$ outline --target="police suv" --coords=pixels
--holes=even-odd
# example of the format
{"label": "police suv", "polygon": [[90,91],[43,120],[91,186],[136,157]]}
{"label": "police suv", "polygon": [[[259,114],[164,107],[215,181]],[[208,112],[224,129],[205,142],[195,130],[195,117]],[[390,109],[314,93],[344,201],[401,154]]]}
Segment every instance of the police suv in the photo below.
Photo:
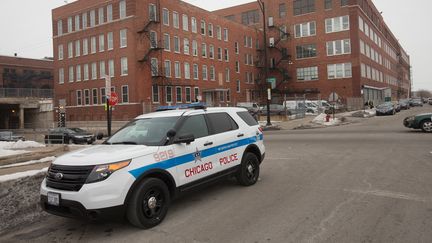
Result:
{"label": "police suv", "polygon": [[255,184],[259,178],[260,165],[265,155],[262,131],[255,119],[243,108],[208,108],[197,106],[173,110],[163,108],[161,111],[140,116],[126,125],[101,145],[93,146],[58,157],[49,168],[48,173],[41,186],[41,205],[44,210],[53,214],[68,217],[83,217],[93,219],[109,216],[125,215],[131,224],[141,228],[148,228],[158,225],[165,218],[171,200],[184,191],[214,180],[229,176],[235,176],[241,185],[248,186]]}

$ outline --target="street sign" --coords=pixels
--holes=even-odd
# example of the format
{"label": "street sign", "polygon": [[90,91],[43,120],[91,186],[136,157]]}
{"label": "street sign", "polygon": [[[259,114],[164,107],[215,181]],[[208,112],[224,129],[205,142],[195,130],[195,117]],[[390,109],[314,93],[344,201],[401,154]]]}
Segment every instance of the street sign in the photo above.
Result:
{"label": "street sign", "polygon": [[271,89],[275,89],[276,87],[276,78],[269,78],[268,77],[267,82],[271,84]]}
{"label": "street sign", "polygon": [[268,95],[268,99],[270,102],[271,98],[271,89],[268,89],[267,91]]}
{"label": "street sign", "polygon": [[106,75],[105,78],[105,88],[106,96],[109,98],[111,95],[111,77],[108,75]]}
{"label": "street sign", "polygon": [[109,100],[109,104],[110,106],[114,106],[118,104],[118,96],[115,92],[111,92],[111,94]]}

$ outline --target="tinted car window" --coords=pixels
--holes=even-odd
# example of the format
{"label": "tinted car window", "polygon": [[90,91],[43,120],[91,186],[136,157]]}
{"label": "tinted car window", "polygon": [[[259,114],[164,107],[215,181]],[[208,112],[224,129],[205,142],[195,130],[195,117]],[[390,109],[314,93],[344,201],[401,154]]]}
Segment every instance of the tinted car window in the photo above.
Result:
{"label": "tinted car window", "polygon": [[178,133],[180,137],[189,134],[193,134],[195,138],[199,138],[204,137],[209,135],[209,133],[207,125],[205,120],[204,115],[195,115],[197,116],[192,116],[187,119],[181,128]]}
{"label": "tinted car window", "polygon": [[231,117],[231,116],[226,113],[212,113],[207,115],[212,125],[214,135],[215,134],[222,133],[238,129],[238,125],[235,122]]}
{"label": "tinted car window", "polygon": [[245,111],[243,112],[237,112],[238,116],[247,124],[250,126],[254,126],[258,125],[258,123],[252,116],[249,112]]}

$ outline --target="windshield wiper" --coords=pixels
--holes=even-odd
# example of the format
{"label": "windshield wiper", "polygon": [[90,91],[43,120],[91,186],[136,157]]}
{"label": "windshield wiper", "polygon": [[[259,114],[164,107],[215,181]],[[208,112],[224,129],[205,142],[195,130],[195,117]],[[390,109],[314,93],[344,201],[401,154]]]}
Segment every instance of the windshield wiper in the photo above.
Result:
{"label": "windshield wiper", "polygon": [[126,145],[137,145],[137,143],[132,141],[125,141],[121,142],[109,143],[111,145],[125,144]]}

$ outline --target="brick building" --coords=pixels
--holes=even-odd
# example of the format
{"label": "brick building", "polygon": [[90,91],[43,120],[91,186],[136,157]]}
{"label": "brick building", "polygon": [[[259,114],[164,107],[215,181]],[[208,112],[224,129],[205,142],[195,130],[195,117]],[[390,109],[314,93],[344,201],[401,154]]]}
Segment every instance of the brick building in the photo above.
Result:
{"label": "brick building", "polygon": [[[275,91],[289,96],[306,94],[309,99],[320,98],[329,99],[332,93],[336,93],[344,103],[355,97],[361,97],[364,92],[363,99],[381,102],[390,97],[394,100],[409,96],[411,89],[409,57],[385,23],[380,13],[376,8],[371,0],[326,0],[322,1],[314,0],[265,0],[269,43],[268,49],[270,61],[270,78],[276,78],[277,82]],[[257,2],[242,5],[213,12],[232,20],[250,26],[262,28],[262,14]],[[257,68],[263,68],[262,64],[257,64]]]}
{"label": "brick building", "polygon": [[56,105],[65,104],[68,121],[100,121],[105,119],[105,79],[107,75],[111,77],[112,89],[119,95],[119,103],[113,113],[114,120],[128,120],[138,115],[152,110],[159,105],[190,103],[198,99],[215,106],[225,106],[234,105],[238,102],[255,100],[256,81],[259,71],[254,65],[260,33],[258,29],[228,20],[215,14],[178,0],[79,0],[52,10]]}

